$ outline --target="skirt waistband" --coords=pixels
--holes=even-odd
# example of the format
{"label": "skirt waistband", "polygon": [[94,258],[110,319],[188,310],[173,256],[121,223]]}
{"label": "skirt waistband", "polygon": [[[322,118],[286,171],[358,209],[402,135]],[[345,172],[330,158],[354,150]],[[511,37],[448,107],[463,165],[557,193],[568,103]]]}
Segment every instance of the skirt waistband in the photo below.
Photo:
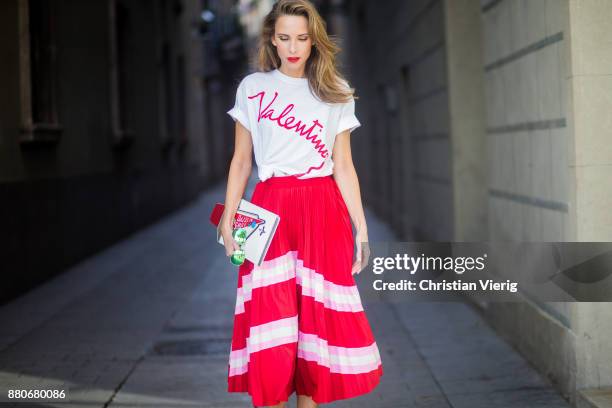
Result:
{"label": "skirt waistband", "polygon": [[333,175],[327,175],[329,176],[312,177],[310,178],[300,179],[295,176],[275,176],[259,182],[264,185],[285,186],[307,186],[316,185],[333,181]]}

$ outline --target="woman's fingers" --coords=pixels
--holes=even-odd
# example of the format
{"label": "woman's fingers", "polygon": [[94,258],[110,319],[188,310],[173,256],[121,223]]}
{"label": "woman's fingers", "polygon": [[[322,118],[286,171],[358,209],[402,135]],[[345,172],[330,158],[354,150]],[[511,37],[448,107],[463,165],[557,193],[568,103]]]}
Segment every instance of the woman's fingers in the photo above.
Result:
{"label": "woman's fingers", "polygon": [[226,246],[225,244],[226,254],[227,257],[231,256],[234,252],[235,250],[239,248],[238,244],[236,243],[234,239],[231,236],[227,238],[229,242]]}
{"label": "woman's fingers", "polygon": [[364,243],[363,249],[362,252],[362,269],[366,267],[368,265],[370,256],[371,254],[370,250],[369,243]]}
{"label": "woman's fingers", "polygon": [[358,264],[356,261],[352,266],[351,274],[353,275],[357,273],[357,268]]}
{"label": "woman's fingers", "polygon": [[240,247],[234,239],[232,239],[230,249],[231,247],[231,251],[229,255],[229,256],[233,255],[233,254],[236,250],[240,249]]}
{"label": "woman's fingers", "polygon": [[360,243],[356,240],[356,257],[355,262],[353,266],[353,274],[361,272],[360,271],[360,269],[362,257],[362,252]]}

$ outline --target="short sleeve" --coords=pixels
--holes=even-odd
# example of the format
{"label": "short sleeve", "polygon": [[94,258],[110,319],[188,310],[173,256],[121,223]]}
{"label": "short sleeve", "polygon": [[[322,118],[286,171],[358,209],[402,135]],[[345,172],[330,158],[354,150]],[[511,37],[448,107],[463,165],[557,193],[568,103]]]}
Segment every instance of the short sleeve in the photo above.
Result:
{"label": "short sleeve", "polygon": [[351,100],[342,104],[340,111],[340,117],[338,123],[338,127],[336,133],[336,135],[348,129],[350,133],[357,128],[361,126],[361,124],[355,115],[355,101],[353,97],[351,97]]}
{"label": "short sleeve", "polygon": [[239,121],[247,130],[251,131],[251,127],[249,121],[248,111],[247,106],[247,97],[244,79],[239,85],[237,89],[235,103],[234,107],[227,112],[235,121]]}

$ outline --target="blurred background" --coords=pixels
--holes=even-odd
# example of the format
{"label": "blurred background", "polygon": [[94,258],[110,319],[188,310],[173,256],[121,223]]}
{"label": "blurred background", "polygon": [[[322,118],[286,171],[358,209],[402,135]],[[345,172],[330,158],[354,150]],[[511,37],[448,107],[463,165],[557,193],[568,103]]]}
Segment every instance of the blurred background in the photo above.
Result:
{"label": "blurred background", "polygon": [[[314,0],[341,48],[340,68],[357,92],[356,114],[363,126],[352,135],[353,158],[358,172],[364,204],[396,241],[612,241],[612,1],[608,0]],[[234,123],[225,112],[233,105],[238,81],[252,70],[261,21],[274,2],[270,0],[3,0],[0,4],[0,250],[2,261],[0,301],[7,305],[83,261],[197,201],[200,196],[224,184],[233,150]],[[612,386],[612,308],[608,303],[540,303],[527,300],[523,303],[476,304],[483,317],[570,401],[591,401],[587,391]],[[204,211],[200,229],[210,229]]]}

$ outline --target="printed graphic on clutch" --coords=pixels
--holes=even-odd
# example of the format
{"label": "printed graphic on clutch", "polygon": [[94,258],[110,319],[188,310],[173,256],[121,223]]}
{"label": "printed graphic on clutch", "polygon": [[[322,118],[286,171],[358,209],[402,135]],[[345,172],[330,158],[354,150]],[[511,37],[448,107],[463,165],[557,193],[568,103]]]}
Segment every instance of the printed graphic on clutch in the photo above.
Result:
{"label": "printed graphic on clutch", "polygon": [[255,231],[259,230],[259,234],[260,236],[266,233],[265,228],[265,220],[258,216],[257,214],[239,210],[236,214],[234,225],[233,229],[245,228],[247,232],[246,241]]}

